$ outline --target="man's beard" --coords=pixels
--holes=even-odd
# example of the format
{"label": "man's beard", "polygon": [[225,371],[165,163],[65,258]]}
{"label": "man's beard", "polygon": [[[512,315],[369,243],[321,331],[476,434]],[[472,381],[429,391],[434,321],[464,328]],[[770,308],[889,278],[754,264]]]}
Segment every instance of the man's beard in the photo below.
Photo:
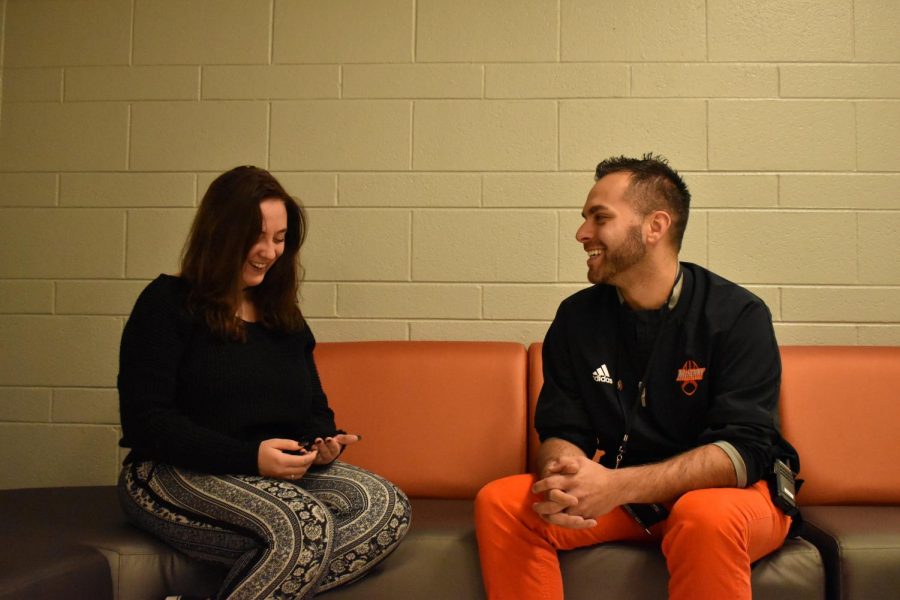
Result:
{"label": "man's beard", "polygon": [[625,238],[618,248],[614,250],[606,249],[599,272],[595,275],[589,270],[588,277],[589,281],[595,284],[600,283],[615,284],[614,278],[642,260],[646,253],[646,246],[642,239],[640,225],[630,227]]}

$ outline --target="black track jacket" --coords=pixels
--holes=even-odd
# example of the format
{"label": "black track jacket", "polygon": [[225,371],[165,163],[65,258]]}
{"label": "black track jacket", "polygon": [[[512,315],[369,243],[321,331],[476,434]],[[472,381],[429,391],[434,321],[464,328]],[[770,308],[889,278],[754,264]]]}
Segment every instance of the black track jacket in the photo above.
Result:
{"label": "black track jacket", "polygon": [[622,467],[657,462],[708,443],[725,442],[738,451],[746,468],[746,485],[751,485],[770,472],[774,458],[787,460],[794,471],[799,471],[799,459],[794,448],[781,437],[777,412],[781,373],[780,357],[768,308],[757,296],[695,264],[682,263],[684,281],[680,298],[663,323],[648,367],[646,406],[637,401],[638,382],[644,374],[636,373],[623,347],[618,326],[619,299],[615,286],[600,284],[578,292],[562,302],[543,344],[544,382],[536,408],[535,425],[541,440],[556,436],[580,447],[590,458],[598,448],[606,453],[599,462],[612,469],[625,430],[627,415],[636,410]]}

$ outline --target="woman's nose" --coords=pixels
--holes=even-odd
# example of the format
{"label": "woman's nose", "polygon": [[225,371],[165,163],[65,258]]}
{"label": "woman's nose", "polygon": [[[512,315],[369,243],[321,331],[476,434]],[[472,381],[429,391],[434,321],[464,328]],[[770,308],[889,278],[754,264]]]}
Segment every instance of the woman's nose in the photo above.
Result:
{"label": "woman's nose", "polygon": [[266,241],[261,244],[260,248],[260,252],[264,257],[269,258],[274,258],[276,255],[276,247],[273,241]]}

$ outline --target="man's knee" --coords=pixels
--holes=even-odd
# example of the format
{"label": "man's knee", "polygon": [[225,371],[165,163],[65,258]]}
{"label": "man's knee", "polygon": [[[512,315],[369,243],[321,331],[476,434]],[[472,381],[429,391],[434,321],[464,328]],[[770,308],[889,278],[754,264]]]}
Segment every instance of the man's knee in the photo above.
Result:
{"label": "man's knee", "polygon": [[515,475],[490,482],[481,488],[475,497],[475,510],[476,524],[482,519],[491,520],[501,514],[512,514],[520,512],[523,506],[528,504],[527,499],[531,494],[531,486],[534,480],[531,475]]}
{"label": "man's knee", "polygon": [[[675,536],[684,536],[692,539],[699,543],[709,543],[715,540],[729,540],[733,543],[743,539],[746,529],[746,523],[739,508],[729,501],[727,493],[720,493],[719,489],[707,489],[688,492],[676,501],[669,516],[664,538]],[[664,539],[663,550],[668,546]]]}

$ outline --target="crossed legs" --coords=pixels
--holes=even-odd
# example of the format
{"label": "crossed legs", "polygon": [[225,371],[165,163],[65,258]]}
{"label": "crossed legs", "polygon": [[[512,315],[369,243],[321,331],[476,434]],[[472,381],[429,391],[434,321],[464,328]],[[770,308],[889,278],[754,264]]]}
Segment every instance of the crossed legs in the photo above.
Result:
{"label": "crossed legs", "polygon": [[321,470],[310,471],[298,482],[245,475],[208,475],[149,461],[126,465],[120,478],[119,490],[123,508],[132,522],[191,556],[228,565],[230,569],[217,598],[249,600],[302,598],[356,579],[393,551],[405,534],[411,518],[407,497],[388,481],[362,469],[338,461]]}

